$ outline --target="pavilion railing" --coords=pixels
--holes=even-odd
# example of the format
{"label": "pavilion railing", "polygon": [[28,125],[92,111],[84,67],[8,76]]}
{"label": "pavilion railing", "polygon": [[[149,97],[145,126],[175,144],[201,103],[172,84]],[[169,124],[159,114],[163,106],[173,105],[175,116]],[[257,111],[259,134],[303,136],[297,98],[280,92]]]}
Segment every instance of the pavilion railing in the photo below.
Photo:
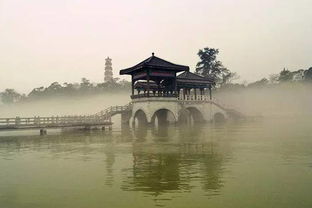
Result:
{"label": "pavilion railing", "polygon": [[178,100],[183,101],[208,101],[212,100],[210,98],[210,96],[206,95],[184,95],[186,96],[180,95],[178,98]]}
{"label": "pavilion railing", "polygon": [[131,95],[131,98],[134,99],[142,98],[151,97],[164,97],[177,98],[178,96],[178,94],[177,93],[163,94],[153,93],[149,93],[151,94],[141,94]]}
{"label": "pavilion railing", "polygon": [[182,101],[211,101],[210,96],[208,95],[184,95],[184,96],[180,94],[179,96],[177,93],[167,94],[159,94],[155,93],[157,94],[148,94],[150,95],[144,94],[140,94],[132,95],[131,98],[134,99],[144,98],[151,97],[164,97],[173,98],[177,98],[177,100]]}

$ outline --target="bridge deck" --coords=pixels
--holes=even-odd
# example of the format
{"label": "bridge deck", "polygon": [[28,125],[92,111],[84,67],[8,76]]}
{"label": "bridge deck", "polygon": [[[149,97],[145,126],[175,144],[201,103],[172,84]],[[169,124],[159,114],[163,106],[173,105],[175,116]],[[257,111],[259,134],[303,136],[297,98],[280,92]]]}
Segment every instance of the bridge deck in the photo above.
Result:
{"label": "bridge deck", "polygon": [[108,108],[93,115],[85,116],[59,116],[41,117],[37,116],[33,117],[26,117],[4,118],[0,118],[0,131],[10,130],[27,129],[38,129],[53,128],[76,127],[80,127],[103,126],[112,126],[111,117],[114,115],[125,112],[131,110],[131,104],[123,106],[113,106]]}
{"label": "bridge deck", "polygon": [[[93,115],[85,116],[68,116],[34,117],[26,117],[4,118],[0,118],[0,130],[27,129],[36,129],[53,128],[76,127],[106,126],[112,126],[111,117],[117,114],[121,114],[125,112],[131,112],[132,108],[132,104],[130,103],[124,106],[113,106],[108,108]],[[242,114],[230,108],[226,107],[215,100],[211,100],[209,96],[199,95],[196,96],[192,95],[188,95],[183,97],[177,97],[176,100],[178,102],[204,102],[213,104],[217,106],[225,111],[230,114],[237,117],[243,117]]]}
{"label": "bridge deck", "polygon": [[51,116],[53,117],[27,117],[23,118],[19,117],[13,118],[0,118],[0,130],[24,129],[33,129],[52,128],[75,127],[99,126],[107,126],[112,125],[111,121],[98,116],[69,116],[57,117]]}

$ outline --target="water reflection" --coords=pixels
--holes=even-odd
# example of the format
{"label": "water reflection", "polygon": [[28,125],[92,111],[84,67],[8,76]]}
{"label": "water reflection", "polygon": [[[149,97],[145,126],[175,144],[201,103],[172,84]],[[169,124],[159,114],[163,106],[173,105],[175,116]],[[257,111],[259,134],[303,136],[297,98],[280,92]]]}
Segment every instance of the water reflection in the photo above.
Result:
{"label": "water reflection", "polygon": [[133,157],[133,167],[124,170],[125,175],[123,181],[122,189],[129,191],[144,191],[156,196],[164,192],[177,191],[190,191],[195,186],[196,182],[200,182],[203,190],[209,191],[211,190],[216,191],[222,187],[222,173],[223,169],[222,167],[224,160],[222,154],[211,152],[212,146],[208,146],[211,144],[199,145],[194,145],[188,144],[175,147],[175,152],[165,147],[168,152],[164,152],[160,150],[161,146],[146,147],[140,146],[134,148]]}
{"label": "water reflection", "polygon": [[115,162],[115,153],[112,144],[110,144],[105,148],[104,153],[106,157],[105,162],[106,169],[105,184],[109,186],[112,186],[114,182],[114,171],[113,166]]}
{"label": "water reflection", "polygon": [[20,136],[0,137],[0,207],[91,207],[104,207],[129,207],[130,203],[136,206],[137,200],[146,207],[164,206],[171,207],[186,207],[188,203],[195,203],[194,207],[226,207],[252,207],[255,201],[260,203],[260,207],[270,207],[274,204],[281,205],[276,207],[286,207],[280,201],[288,202],[289,207],[298,207],[297,201],[305,201],[307,208],[312,204],[309,195],[312,185],[311,165],[312,151],[311,133],[310,121],[275,121],[270,122],[256,123],[241,123],[217,125],[196,125],[191,128],[183,126],[157,126],[157,128],[122,128],[121,131],[115,129],[111,132],[106,131],[78,132],[64,132],[53,135],[41,136]]}
{"label": "water reflection", "polygon": [[137,128],[135,136],[139,135],[138,141],[148,141],[151,136],[156,143],[134,143],[133,148],[133,167],[123,170],[124,174],[123,179],[122,189],[126,191],[142,191],[150,194],[156,196],[169,192],[182,192],[189,191],[200,183],[201,188],[206,191],[211,191],[215,194],[223,185],[222,176],[224,159],[224,155],[216,149],[218,147],[211,141],[202,142],[200,137],[202,126],[192,129],[191,131],[186,128],[174,128],[166,126],[159,126],[150,130],[150,135],[146,128]]}
{"label": "water reflection", "polygon": [[142,142],[146,141],[147,133],[148,132],[147,128],[143,127],[138,127],[133,129],[133,133],[136,138],[136,139],[138,142]]}
{"label": "water reflection", "polygon": [[[7,159],[15,159],[20,155],[35,155],[37,161],[46,161],[42,163],[36,162],[37,168],[47,168],[46,163],[51,163],[51,171],[55,169],[53,161],[58,161],[64,165],[64,170],[66,173],[67,166],[76,169],[78,168],[79,172],[71,171],[69,175],[64,173],[63,177],[76,177],[78,181],[86,179],[79,178],[80,171],[88,171],[88,181],[95,187],[100,186],[103,190],[118,187],[120,192],[141,192],[148,196],[153,197],[156,201],[161,200],[172,200],[172,198],[163,197],[165,193],[177,194],[191,191],[194,189],[200,189],[210,195],[218,194],[218,190],[223,187],[224,154],[212,140],[203,140],[203,128],[199,126],[189,131],[187,129],[173,126],[159,126],[156,128],[138,128],[134,129],[124,128],[117,132],[95,132],[82,133],[64,132],[58,135],[18,137],[4,137],[0,138],[0,160]],[[101,179],[91,179],[97,175]],[[12,200],[12,196],[6,195],[6,197]],[[88,169],[82,169],[85,165]],[[63,187],[61,183],[57,186]],[[4,191],[0,189],[0,194]],[[156,205],[160,205],[158,201]],[[98,184],[100,180],[102,183]]]}

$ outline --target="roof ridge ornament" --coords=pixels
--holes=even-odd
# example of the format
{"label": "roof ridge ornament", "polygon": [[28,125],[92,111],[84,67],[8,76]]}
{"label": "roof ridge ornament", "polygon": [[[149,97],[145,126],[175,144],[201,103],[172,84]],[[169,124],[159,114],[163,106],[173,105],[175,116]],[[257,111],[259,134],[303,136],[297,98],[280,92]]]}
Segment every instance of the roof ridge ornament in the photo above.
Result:
{"label": "roof ridge ornament", "polygon": [[156,55],[154,54],[156,53],[152,52],[152,56]]}

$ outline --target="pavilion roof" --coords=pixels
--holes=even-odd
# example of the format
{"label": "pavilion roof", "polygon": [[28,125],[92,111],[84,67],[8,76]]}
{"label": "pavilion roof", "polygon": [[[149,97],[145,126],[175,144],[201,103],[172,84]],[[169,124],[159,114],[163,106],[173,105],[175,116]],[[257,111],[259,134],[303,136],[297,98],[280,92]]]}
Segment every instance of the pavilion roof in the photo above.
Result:
{"label": "pavilion roof", "polygon": [[157,57],[153,54],[152,56],[139,63],[132,67],[121,70],[120,71],[120,75],[127,74],[131,74],[137,71],[141,71],[141,70],[149,68],[151,69],[171,71],[179,72],[184,71],[188,71],[189,69],[189,67],[187,66],[175,64],[167,61],[163,59]]}
{"label": "pavilion roof", "polygon": [[203,77],[203,76],[187,71],[186,71],[182,73],[177,76],[177,81],[185,82],[190,81],[190,82],[194,81],[203,83],[212,84],[214,83],[214,79],[212,78]]}

